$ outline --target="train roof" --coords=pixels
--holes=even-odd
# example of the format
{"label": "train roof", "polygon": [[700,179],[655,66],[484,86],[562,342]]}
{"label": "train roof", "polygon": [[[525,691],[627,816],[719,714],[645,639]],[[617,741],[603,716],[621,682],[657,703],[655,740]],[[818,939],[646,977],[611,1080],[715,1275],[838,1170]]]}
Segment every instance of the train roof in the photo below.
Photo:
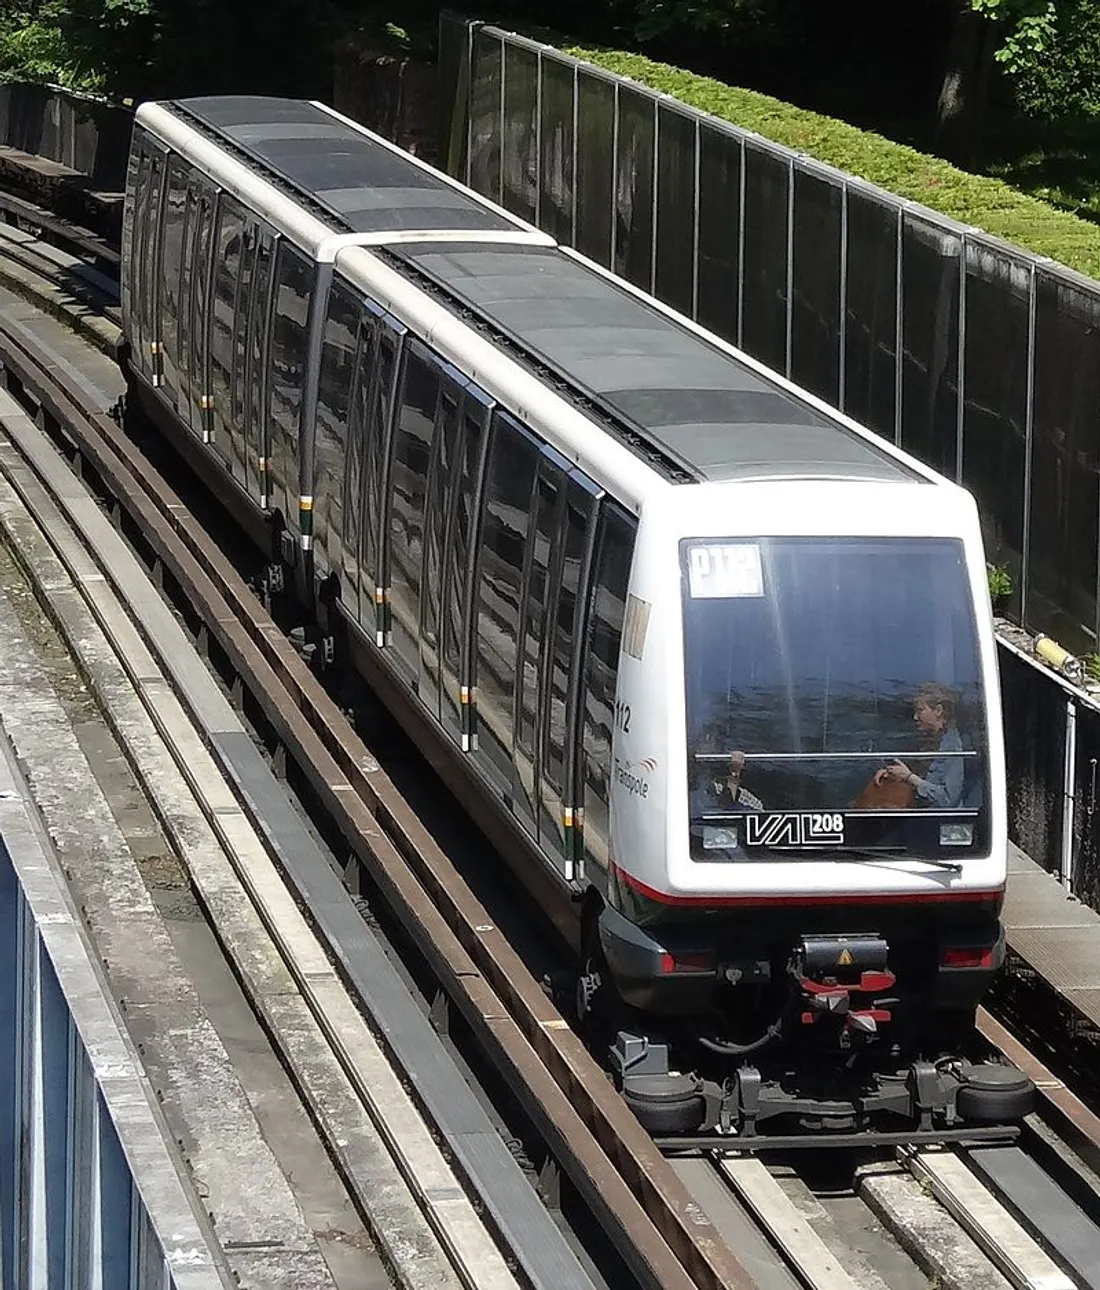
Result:
{"label": "train roof", "polygon": [[466,245],[418,243],[394,248],[393,254],[428,277],[563,380],[612,413],[698,481],[770,476],[839,476],[850,479],[918,480],[922,477],[868,439],[831,418],[739,358],[713,344],[637,294],[560,249],[525,245]]}
{"label": "train roof", "polygon": [[[928,476],[810,401],[748,359],[708,339],[663,308],[559,247],[503,242],[460,242],[455,233],[527,234],[532,227],[321,105],[296,100],[236,96],[188,99],[164,105],[240,158],[340,233],[423,233],[426,239],[390,245],[385,255],[502,338],[518,356],[537,365],[590,404],[640,454],[676,483],[790,476],[921,482]],[[429,240],[434,232],[449,234],[448,242]]]}
{"label": "train roof", "polygon": [[254,96],[226,96],[176,100],[168,106],[208,132],[323,210],[329,223],[342,232],[363,233],[397,230],[513,231],[528,226],[489,205],[400,151],[311,102]]}

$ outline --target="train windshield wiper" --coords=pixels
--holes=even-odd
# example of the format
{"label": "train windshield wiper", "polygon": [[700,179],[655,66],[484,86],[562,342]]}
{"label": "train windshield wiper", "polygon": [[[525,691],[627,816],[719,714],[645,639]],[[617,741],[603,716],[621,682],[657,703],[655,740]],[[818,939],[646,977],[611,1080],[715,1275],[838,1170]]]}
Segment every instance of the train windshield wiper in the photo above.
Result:
{"label": "train windshield wiper", "polygon": [[906,857],[903,848],[884,848],[879,850],[843,847],[831,853],[835,856],[849,857],[855,860],[870,862],[893,859],[908,858],[941,870],[958,874],[963,872],[962,862],[944,860],[920,856]]}

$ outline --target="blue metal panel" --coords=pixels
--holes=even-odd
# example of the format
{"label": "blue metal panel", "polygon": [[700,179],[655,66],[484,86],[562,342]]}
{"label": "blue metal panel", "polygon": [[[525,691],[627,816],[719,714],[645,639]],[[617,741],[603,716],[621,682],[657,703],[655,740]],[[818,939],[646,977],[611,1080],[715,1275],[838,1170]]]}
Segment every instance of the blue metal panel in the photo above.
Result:
{"label": "blue metal panel", "polygon": [[76,1026],[70,1024],[70,1080],[69,1091],[71,1112],[68,1137],[67,1168],[70,1181],[66,1244],[68,1269],[68,1286],[73,1290],[84,1290],[91,1285],[92,1231],[99,1216],[94,1212],[95,1194],[93,1179],[96,1158],[95,1143],[97,1090],[92,1069]]}
{"label": "blue metal panel", "polygon": [[70,1106],[69,1092],[70,1014],[48,955],[39,940],[38,957],[42,1071],[45,1184],[45,1214],[49,1286],[66,1286],[66,1232],[69,1203],[68,1148]]}
{"label": "blue metal panel", "polygon": [[20,896],[13,867],[6,847],[0,838],[0,1290],[14,1290],[15,1223],[17,1166],[16,1103],[18,1084],[16,1066],[20,1050],[17,1044],[17,998],[21,975],[18,971],[18,935]]}
{"label": "blue metal panel", "polygon": [[100,1283],[104,1290],[124,1290],[131,1285],[131,1220],[133,1201],[131,1176],[116,1133],[101,1095],[97,1092],[97,1124],[99,1167],[100,1229]]}
{"label": "blue metal panel", "polygon": [[19,979],[16,1016],[17,1052],[15,1109],[18,1150],[14,1228],[18,1245],[13,1252],[14,1286],[19,1287],[29,1284],[30,1239],[32,1218],[34,1093],[36,1080],[37,990],[37,936],[32,915],[20,890],[18,901],[17,930],[17,959]]}

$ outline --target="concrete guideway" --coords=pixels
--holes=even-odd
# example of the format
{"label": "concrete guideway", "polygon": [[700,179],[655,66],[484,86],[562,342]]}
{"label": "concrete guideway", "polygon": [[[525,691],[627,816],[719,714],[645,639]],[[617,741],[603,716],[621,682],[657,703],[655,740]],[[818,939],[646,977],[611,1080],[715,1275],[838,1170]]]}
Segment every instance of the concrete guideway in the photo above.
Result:
{"label": "concrete guideway", "polygon": [[[38,497],[53,542],[66,559],[66,569],[7,483],[0,487],[2,522],[56,617],[133,764],[139,765],[158,814],[176,843],[223,943],[269,1027],[284,1038],[284,1054],[333,1141],[342,1145],[340,1162],[400,1284],[513,1286],[515,1281],[290,897],[236,801],[95,563],[71,536],[43,494]],[[88,887],[99,900],[101,949],[117,976],[129,965],[129,1015],[143,1021],[146,1052],[158,1051],[171,1102],[187,1108],[191,1167],[200,1175],[223,1242],[234,1248],[242,1284],[332,1285],[319,1258],[306,1276],[307,1234],[295,1229],[295,1201],[270,1159],[255,1167],[248,1151],[262,1141],[243,1095],[228,1075],[209,1103],[211,1072],[224,1065],[217,1038],[188,992],[182,967],[171,990],[164,987],[174,965],[170,940],[140,896],[136,871],[117,878],[126,889],[127,929],[111,925],[121,906],[103,878],[110,868],[101,855]],[[78,751],[47,766],[43,740],[64,747],[63,718],[42,723],[49,697],[24,674],[5,696],[4,718],[19,726],[19,695],[38,694],[19,734],[43,784],[62,773],[52,797],[57,812],[69,794],[92,803],[96,792],[78,772]],[[27,662],[31,653],[0,606],[0,634],[7,656]],[[106,520],[70,474],[67,500],[84,506],[86,519]],[[272,1254],[294,1247],[300,1266],[285,1279],[278,1274]],[[31,473],[12,459],[10,445],[0,455],[25,488],[35,488]],[[1,409],[40,439],[38,431],[10,402]],[[116,870],[125,859],[125,841],[112,838]],[[263,924],[281,929],[283,959]],[[111,821],[101,814],[97,836],[111,836]],[[161,998],[142,1000],[143,981]],[[158,1029],[155,1004],[170,1011]],[[269,1264],[256,1280],[246,1269]],[[148,924],[134,937],[135,916]],[[295,986],[308,982],[309,1001]],[[357,1075],[337,1074],[343,1063]],[[253,901],[242,900],[242,880]],[[85,832],[88,818],[72,822]],[[131,572],[145,581],[136,561]]]}

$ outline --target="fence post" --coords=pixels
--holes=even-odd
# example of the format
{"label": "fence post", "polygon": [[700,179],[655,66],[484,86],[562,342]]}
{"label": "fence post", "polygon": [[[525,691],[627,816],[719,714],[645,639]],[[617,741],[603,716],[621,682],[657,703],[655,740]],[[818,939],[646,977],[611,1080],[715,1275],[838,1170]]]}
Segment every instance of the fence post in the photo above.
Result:
{"label": "fence post", "polygon": [[957,362],[957,408],[956,431],[956,483],[961,485],[963,480],[965,407],[966,365],[966,313],[968,240],[965,231],[960,239]]}
{"label": "fence post", "polygon": [[654,95],[653,102],[653,149],[651,173],[651,220],[649,292],[655,295],[658,240],[659,198],[660,130],[660,99]]}
{"label": "fence post", "polygon": [[903,387],[904,360],[903,355],[904,333],[904,284],[903,277],[904,233],[904,211],[900,204],[897,208],[897,249],[895,271],[895,392],[894,441],[900,446],[902,439]]}
{"label": "fence post", "polygon": [[1062,881],[1071,894],[1075,894],[1074,820],[1076,751],[1077,735],[1076,729],[1077,721],[1076,702],[1071,698],[1066,701],[1066,734],[1064,758],[1063,809],[1060,868]]}

